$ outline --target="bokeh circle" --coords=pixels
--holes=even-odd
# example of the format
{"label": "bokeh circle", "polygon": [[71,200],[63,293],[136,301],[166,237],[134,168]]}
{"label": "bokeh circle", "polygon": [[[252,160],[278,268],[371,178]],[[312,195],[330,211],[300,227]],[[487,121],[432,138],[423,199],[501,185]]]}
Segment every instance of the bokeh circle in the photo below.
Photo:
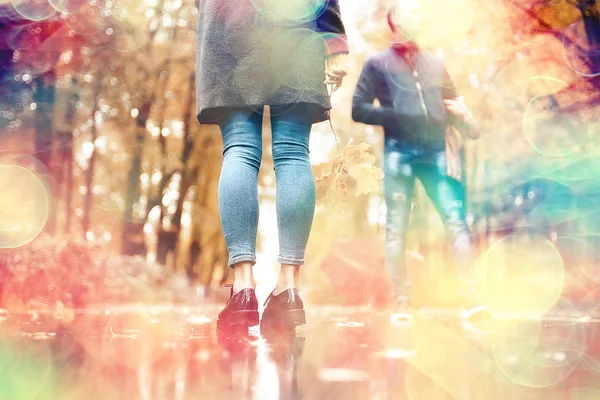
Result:
{"label": "bokeh circle", "polygon": [[505,314],[517,316],[534,316],[543,314],[552,308],[561,295],[565,278],[564,264],[560,254],[550,241],[540,235],[523,233],[507,236],[494,243],[481,258],[481,283],[485,299],[492,312],[500,315]]}
{"label": "bokeh circle", "polygon": [[22,166],[13,164],[1,164],[0,169],[0,192],[4,195],[0,196],[0,248],[14,248],[22,246],[30,242],[37,237],[46,224],[50,208],[50,196],[44,183],[34,172]]}
{"label": "bokeh circle", "polygon": [[[549,93],[538,87],[541,93],[537,94],[529,101],[522,118],[522,126],[525,139],[532,148],[541,155],[554,157],[567,156],[579,150],[586,141],[588,137],[587,123],[577,116],[561,110],[554,93]],[[569,86],[565,83],[554,79],[542,78],[547,82],[551,81],[551,86],[561,85],[564,89]]]}
{"label": "bokeh circle", "polygon": [[550,314],[542,319],[505,319],[497,320],[491,338],[491,350],[495,363],[500,370],[511,382],[522,386],[535,388],[548,387],[555,385],[570,376],[582,360],[586,350],[587,342],[587,324],[581,320],[581,314],[568,300],[561,298]]}
{"label": "bokeh circle", "polygon": [[[51,4],[49,0],[12,0],[13,7],[18,14],[24,18],[33,21],[44,21],[54,16],[57,12],[57,8]],[[53,2],[60,8],[66,3],[66,0],[57,0]]]}

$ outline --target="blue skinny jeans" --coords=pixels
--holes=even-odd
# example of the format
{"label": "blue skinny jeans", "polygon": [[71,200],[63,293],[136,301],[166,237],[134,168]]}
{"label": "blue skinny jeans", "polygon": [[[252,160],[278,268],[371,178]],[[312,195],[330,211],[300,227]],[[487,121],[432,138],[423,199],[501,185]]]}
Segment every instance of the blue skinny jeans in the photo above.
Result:
{"label": "blue skinny jeans", "polygon": [[[272,149],[276,179],[276,208],[279,239],[279,254],[278,261],[285,264],[300,265],[304,263],[305,250],[312,225],[315,207],[315,182],[309,158],[309,139],[314,111],[310,104],[296,104],[287,106],[271,107]],[[224,146],[224,157],[218,187],[218,198],[220,217],[228,250],[230,267],[241,262],[256,262],[256,248],[259,211],[258,178],[262,155],[262,143],[263,107],[259,109],[243,108],[232,108],[220,122]]]}

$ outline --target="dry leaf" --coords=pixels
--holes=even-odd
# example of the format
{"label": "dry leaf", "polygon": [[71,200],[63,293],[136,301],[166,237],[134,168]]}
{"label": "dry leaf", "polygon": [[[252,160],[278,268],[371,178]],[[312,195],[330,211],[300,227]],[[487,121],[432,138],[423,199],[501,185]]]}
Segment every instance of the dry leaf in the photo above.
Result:
{"label": "dry leaf", "polygon": [[346,147],[330,162],[317,165],[314,169],[317,191],[317,199],[319,203],[331,207],[341,204],[347,204],[352,197],[377,192],[380,187],[380,182],[384,175],[382,170],[374,165],[376,158],[368,152],[372,146],[365,141],[353,146],[350,141]]}
{"label": "dry leaf", "polygon": [[354,195],[368,194],[376,192],[380,189],[380,182],[384,175],[383,171],[380,168],[372,166],[363,166],[354,173],[350,172],[352,176],[356,177],[355,181],[356,185],[354,189]]}
{"label": "dry leaf", "polygon": [[362,142],[356,145],[351,146],[351,140],[346,147],[343,152],[343,157],[346,164],[350,166],[367,164],[372,165],[376,162],[376,158],[368,152],[372,146],[366,142]]}

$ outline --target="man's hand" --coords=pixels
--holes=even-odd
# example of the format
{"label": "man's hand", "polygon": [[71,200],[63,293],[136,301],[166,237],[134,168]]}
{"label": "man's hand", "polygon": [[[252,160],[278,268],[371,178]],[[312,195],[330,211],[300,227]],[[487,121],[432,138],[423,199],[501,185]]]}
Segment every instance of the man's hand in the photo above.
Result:
{"label": "man's hand", "polygon": [[443,101],[448,112],[458,118],[463,119],[469,115],[470,113],[464,102],[463,97],[459,97],[454,99],[444,99]]}
{"label": "man's hand", "polygon": [[448,112],[453,116],[454,116],[457,122],[457,128],[467,135],[470,139],[477,139],[479,136],[479,130],[476,122],[470,111],[464,102],[464,97],[458,97],[453,99],[443,99],[444,104]]}

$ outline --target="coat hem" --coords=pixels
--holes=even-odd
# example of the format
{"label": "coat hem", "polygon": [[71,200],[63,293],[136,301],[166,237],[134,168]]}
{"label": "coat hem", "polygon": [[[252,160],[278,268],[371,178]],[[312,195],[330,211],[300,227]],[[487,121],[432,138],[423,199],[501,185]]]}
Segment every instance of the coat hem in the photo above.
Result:
{"label": "coat hem", "polygon": [[[199,124],[204,125],[218,125],[222,116],[228,112],[228,110],[235,108],[251,108],[253,109],[265,106],[263,105],[254,105],[240,104],[242,105],[221,106],[205,108],[197,112],[196,118]],[[319,103],[306,101],[308,102],[299,102],[296,104],[312,104],[316,106],[315,113],[313,120],[313,124],[329,120],[331,107],[326,107]],[[273,103],[271,104],[265,104],[271,106],[285,106],[291,103]]]}

